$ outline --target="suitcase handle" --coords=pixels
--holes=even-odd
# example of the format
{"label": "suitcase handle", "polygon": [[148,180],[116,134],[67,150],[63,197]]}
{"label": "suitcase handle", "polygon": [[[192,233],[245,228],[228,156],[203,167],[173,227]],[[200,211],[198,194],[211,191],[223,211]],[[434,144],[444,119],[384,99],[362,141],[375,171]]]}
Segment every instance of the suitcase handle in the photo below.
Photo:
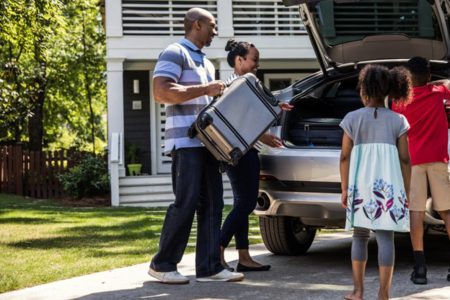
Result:
{"label": "suitcase handle", "polygon": [[279,101],[277,100],[276,99],[271,92],[262,82],[258,80],[257,83],[261,88],[264,91],[265,95],[271,100],[269,101],[273,106],[277,106],[279,105]]}

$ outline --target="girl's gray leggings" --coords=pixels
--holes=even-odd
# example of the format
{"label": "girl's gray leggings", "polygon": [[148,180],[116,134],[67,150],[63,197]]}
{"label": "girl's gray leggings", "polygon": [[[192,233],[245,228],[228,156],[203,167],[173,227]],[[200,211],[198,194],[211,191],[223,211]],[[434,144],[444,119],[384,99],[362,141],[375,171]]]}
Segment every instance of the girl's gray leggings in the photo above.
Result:
{"label": "girl's gray leggings", "polygon": [[[378,248],[378,266],[393,266],[395,258],[394,235],[394,231],[378,230],[374,232],[376,237]],[[367,261],[368,253],[368,242],[370,234],[370,230],[365,228],[355,227],[353,234],[353,239],[351,251],[351,256],[352,260],[361,261]]]}

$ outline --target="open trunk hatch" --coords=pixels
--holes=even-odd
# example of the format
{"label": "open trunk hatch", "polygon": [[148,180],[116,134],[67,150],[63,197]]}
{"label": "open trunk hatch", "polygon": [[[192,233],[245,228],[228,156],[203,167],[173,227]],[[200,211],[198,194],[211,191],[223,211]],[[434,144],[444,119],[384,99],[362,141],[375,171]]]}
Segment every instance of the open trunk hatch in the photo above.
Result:
{"label": "open trunk hatch", "polygon": [[300,16],[310,38],[323,72],[328,68],[337,64],[372,60],[409,58],[415,56],[421,56],[431,60],[447,60],[450,56],[448,27],[447,23],[449,6],[449,0],[438,0],[434,1],[420,0],[327,0],[284,0],[285,5],[300,4]]}

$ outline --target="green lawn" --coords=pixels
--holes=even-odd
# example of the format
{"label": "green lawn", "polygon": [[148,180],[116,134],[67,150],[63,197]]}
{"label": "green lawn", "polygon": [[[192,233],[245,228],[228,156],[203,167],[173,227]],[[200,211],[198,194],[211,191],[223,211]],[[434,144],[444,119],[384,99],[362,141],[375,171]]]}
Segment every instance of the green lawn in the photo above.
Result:
{"label": "green lawn", "polygon": [[[74,208],[60,205],[55,201],[24,198],[0,194],[0,293],[62,279],[76,276],[150,261],[151,255],[156,252],[161,228],[165,212],[165,208]],[[250,229],[251,243],[261,243],[257,218],[252,215]],[[187,252],[193,252],[195,244],[195,225],[188,246]],[[229,212],[230,207],[225,207],[224,216]]]}

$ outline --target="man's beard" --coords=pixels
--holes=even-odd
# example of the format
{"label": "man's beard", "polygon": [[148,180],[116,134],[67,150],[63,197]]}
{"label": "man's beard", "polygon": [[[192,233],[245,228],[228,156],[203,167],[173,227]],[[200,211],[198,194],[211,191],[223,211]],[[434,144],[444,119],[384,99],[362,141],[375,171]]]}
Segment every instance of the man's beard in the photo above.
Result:
{"label": "man's beard", "polygon": [[211,44],[214,37],[213,37],[205,43],[205,47],[209,47]]}

